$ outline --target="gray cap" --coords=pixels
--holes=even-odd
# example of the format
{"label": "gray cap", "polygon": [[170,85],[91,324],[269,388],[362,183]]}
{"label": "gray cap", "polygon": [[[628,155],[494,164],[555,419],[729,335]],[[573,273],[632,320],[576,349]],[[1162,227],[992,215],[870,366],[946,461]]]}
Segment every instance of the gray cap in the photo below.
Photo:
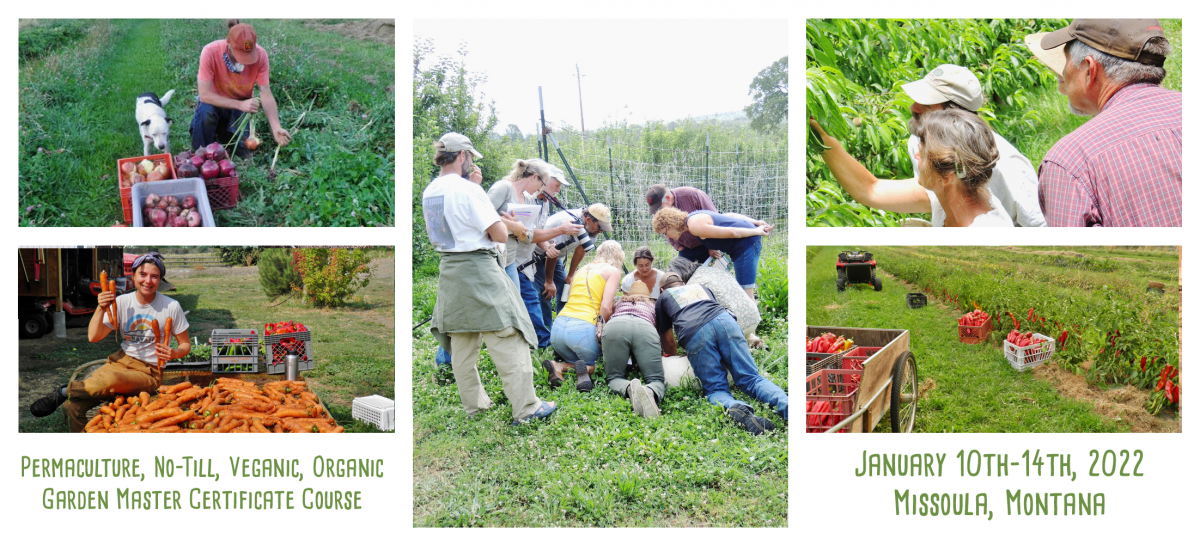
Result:
{"label": "gray cap", "polygon": [[905,84],[901,87],[916,103],[930,105],[953,102],[973,112],[977,112],[984,103],[981,86],[976,76],[969,69],[956,65],[944,64],[937,67],[921,80]]}
{"label": "gray cap", "polygon": [[451,152],[470,151],[476,160],[484,157],[474,147],[470,139],[462,134],[451,132],[442,136],[434,146],[441,151]]}
{"label": "gray cap", "polygon": [[561,168],[555,166],[551,166],[550,171],[551,177],[558,180],[562,185],[566,186],[570,186],[571,184]]}

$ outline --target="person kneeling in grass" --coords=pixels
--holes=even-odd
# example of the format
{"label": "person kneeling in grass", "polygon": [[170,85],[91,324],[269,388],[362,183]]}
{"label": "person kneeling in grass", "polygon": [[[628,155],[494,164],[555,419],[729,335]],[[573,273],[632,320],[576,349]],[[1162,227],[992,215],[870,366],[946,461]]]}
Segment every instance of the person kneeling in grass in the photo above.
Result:
{"label": "person kneeling in grass", "polygon": [[[612,391],[629,399],[636,414],[647,418],[657,418],[659,414],[659,405],[665,396],[666,390],[660,340],[654,328],[655,309],[650,290],[643,281],[634,281],[627,294],[616,303],[611,318],[603,328],[602,345],[605,356],[605,375],[607,384]],[[645,380],[645,385],[638,379],[627,380],[627,361],[633,356]]]}
{"label": "person kneeling in grass", "polygon": [[[100,342],[118,328],[122,328],[120,350],[108,356],[105,364],[85,378],[62,386],[32,404],[31,413],[38,418],[52,414],[59,406],[68,401],[68,421],[72,432],[83,432],[88,421],[86,412],[96,406],[113,400],[118,396],[134,396],[142,392],[154,392],[161,385],[163,373],[157,362],[185,357],[190,351],[189,324],[178,302],[157,292],[166,271],[162,256],[155,251],[135,258],[132,267],[135,292],[117,296],[111,291],[99,293],[97,308],[89,324],[88,336],[91,343]],[[176,338],[179,346],[170,349],[169,342],[157,344],[150,323],[155,320],[164,327],[169,318],[172,322],[172,331],[165,334]],[[118,323],[114,325],[108,318],[108,308],[114,305]]]}
{"label": "person kneeling in grass", "polygon": [[597,334],[598,319],[607,320],[614,313],[614,299],[620,280],[621,267],[624,261],[624,253],[619,243],[609,240],[600,245],[591,263],[579,270],[570,285],[568,300],[553,322],[551,332],[551,345],[557,355],[568,363],[543,361],[552,389],[562,384],[562,371],[569,366],[576,371],[577,391],[590,392],[594,385],[591,375],[601,354]]}
{"label": "person kneeling in grass", "polygon": [[730,313],[715,301],[713,293],[701,285],[685,285],[678,274],[669,271],[663,277],[660,296],[655,309],[656,325],[665,354],[675,354],[677,338],[687,351],[690,364],[708,400],[725,408],[729,417],[755,435],[774,430],[774,424],[765,418],[755,416],[753,408],[732,396],[726,376],[727,370],[737,387],[755,399],[771,405],[784,420],[788,420],[788,396],[781,388],[759,374],[743,333]]}

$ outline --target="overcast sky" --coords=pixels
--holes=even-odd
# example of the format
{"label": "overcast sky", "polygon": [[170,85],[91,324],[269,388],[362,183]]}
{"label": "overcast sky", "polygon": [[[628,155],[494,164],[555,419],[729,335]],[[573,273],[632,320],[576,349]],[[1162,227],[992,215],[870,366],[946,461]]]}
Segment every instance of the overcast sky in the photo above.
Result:
{"label": "overcast sky", "polygon": [[787,54],[787,20],[575,20],[417,20],[414,24],[416,39],[432,39],[436,50],[434,56],[453,56],[465,41],[467,70],[484,73],[488,79],[481,91],[496,104],[499,133],[514,123],[526,134],[534,133],[538,119],[538,85],[543,87],[547,122],[553,127],[565,122],[578,129],[581,122],[575,63],[581,71],[584,122],[589,130],[623,119],[639,124],[652,119],[667,121],[742,110],[750,102],[749,87],[757,73]]}

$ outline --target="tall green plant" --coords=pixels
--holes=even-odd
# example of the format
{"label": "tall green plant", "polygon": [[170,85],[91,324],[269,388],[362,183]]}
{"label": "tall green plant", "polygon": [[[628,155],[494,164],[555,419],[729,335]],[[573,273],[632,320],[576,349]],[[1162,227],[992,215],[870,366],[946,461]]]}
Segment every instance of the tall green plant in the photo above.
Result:
{"label": "tall green plant", "polygon": [[260,256],[258,264],[259,280],[265,294],[273,298],[289,294],[303,286],[303,279],[293,266],[291,252],[281,248],[271,248],[263,251]]}
{"label": "tall green plant", "polygon": [[341,248],[319,248],[307,247],[292,251],[293,265],[303,280],[303,290],[309,303],[318,307],[337,307],[344,306],[356,291],[368,285],[373,272],[369,265],[370,258],[365,250]]}

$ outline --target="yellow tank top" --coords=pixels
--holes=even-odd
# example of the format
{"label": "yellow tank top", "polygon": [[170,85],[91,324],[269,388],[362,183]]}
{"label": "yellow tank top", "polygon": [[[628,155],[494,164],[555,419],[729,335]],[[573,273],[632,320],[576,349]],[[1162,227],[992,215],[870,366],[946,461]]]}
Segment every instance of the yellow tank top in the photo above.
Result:
{"label": "yellow tank top", "polygon": [[572,317],[595,324],[603,297],[606,282],[601,274],[593,271],[593,266],[590,264],[576,272],[569,289],[568,301],[559,315]]}

